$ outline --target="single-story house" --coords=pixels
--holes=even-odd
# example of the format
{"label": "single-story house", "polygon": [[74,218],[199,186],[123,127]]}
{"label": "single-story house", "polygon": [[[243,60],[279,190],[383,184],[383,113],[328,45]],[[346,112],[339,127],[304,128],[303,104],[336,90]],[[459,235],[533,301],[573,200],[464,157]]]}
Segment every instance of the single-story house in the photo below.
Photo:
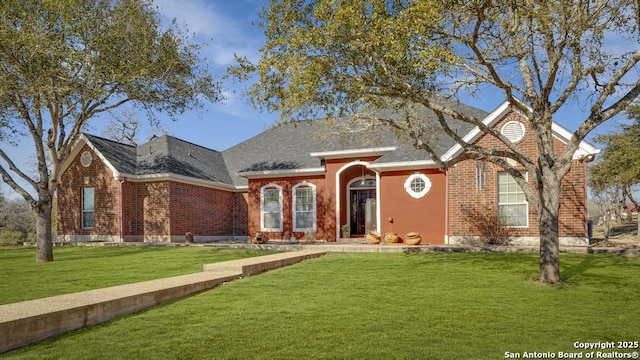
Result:
{"label": "single-story house", "polygon": [[[509,175],[491,163],[468,159],[446,170],[441,170],[425,151],[419,151],[386,131],[371,146],[355,139],[345,142],[320,141],[317,134],[323,130],[322,120],[310,120],[276,126],[221,152],[165,135],[154,138],[139,146],[128,145],[87,134],[82,135],[61,169],[58,188],[57,232],[60,241],[144,241],[183,242],[188,231],[199,242],[227,239],[246,239],[261,231],[267,233],[270,239],[314,239],[339,242],[343,225],[349,225],[351,237],[363,236],[369,231],[398,233],[401,242],[407,232],[420,232],[422,243],[435,244],[459,243],[479,235],[470,228],[464,209],[491,209],[508,223],[521,241],[537,242],[539,233],[536,211],[529,207],[521,189]],[[587,205],[586,164],[599,150],[584,141],[574,156],[572,169],[563,180],[559,230],[562,244],[587,244]],[[503,133],[525,152],[534,154],[537,148],[526,120],[507,101],[490,113],[456,102],[458,110],[474,116]],[[476,127],[461,122],[455,124],[457,131],[470,141],[486,146],[502,146],[494,139],[485,135]],[[438,141],[439,157],[448,159],[464,151],[451,139],[443,135]],[[558,150],[572,137],[571,133],[555,123],[552,128]],[[432,115],[425,114],[425,121],[433,121]]]}

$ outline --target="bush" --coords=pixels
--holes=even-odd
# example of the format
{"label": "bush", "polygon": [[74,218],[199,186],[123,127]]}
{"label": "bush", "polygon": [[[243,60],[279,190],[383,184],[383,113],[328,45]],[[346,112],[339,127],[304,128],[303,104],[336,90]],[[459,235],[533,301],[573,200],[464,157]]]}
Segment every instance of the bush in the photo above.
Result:
{"label": "bush", "polygon": [[13,245],[22,245],[23,242],[35,242],[35,233],[31,232],[27,233],[23,233],[18,231],[11,230],[6,228],[0,228],[0,246]]}
{"label": "bush", "polygon": [[513,236],[513,229],[509,227],[504,226],[500,220],[497,209],[486,205],[479,207],[462,206],[461,211],[466,217],[470,232],[479,236],[479,242],[483,245],[507,245]]}

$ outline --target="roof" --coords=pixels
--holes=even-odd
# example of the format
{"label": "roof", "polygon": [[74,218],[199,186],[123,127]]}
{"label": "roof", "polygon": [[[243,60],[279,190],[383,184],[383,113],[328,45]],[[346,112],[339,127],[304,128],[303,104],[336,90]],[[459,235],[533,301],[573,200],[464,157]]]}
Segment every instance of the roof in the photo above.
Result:
{"label": "roof", "polygon": [[125,144],[88,134],[83,134],[85,141],[98,152],[118,176],[133,178],[144,178],[150,176],[167,175],[176,175],[182,177],[208,181],[222,184],[233,185],[222,156],[220,152],[167,135],[156,137],[141,145],[135,146]]}
{"label": "roof", "polygon": [[[246,178],[240,174],[289,170],[315,169],[321,166],[321,159],[312,154],[326,151],[341,152],[357,149],[374,149],[394,147],[392,151],[386,151],[374,164],[394,163],[401,161],[426,161],[431,159],[426,151],[418,150],[406,141],[399,141],[391,130],[385,127],[350,137],[343,134],[327,135],[327,126],[337,129],[349,129],[353,124],[351,117],[342,117],[334,119],[323,119],[296,121],[276,126],[224,151],[223,155],[234,184],[243,185],[247,183]],[[482,119],[486,117],[488,113],[482,110],[450,100],[442,100],[458,111]],[[433,137],[437,139],[436,153],[442,155],[455,144],[454,140],[447,136],[441,130],[438,134],[435,128]],[[468,123],[446,118],[451,127],[462,134],[468,133],[474,127]],[[436,121],[433,111],[422,107],[417,115],[427,124]],[[375,114],[396,121],[402,117],[391,109]]]}
{"label": "roof", "polygon": [[[280,176],[290,176],[294,174],[324,174],[323,160],[338,157],[362,157],[374,154],[381,156],[369,166],[382,170],[421,168],[436,165],[426,151],[416,149],[410,141],[401,141],[387,126],[361,132],[352,129],[365,123],[357,118],[342,117],[333,119],[321,119],[291,122],[275,126],[222,152],[214,150],[167,135],[154,138],[139,146],[128,145],[89,134],[83,134],[82,140],[92,147],[112,170],[116,178],[143,179],[177,177],[184,181],[206,182],[212,185],[230,189],[246,188],[249,177]],[[461,148],[437,126],[432,126],[437,121],[432,110],[416,106],[410,110],[420,121],[413,123],[433,139],[431,144],[441,159],[452,158]],[[488,125],[500,119],[510,107],[507,101],[490,113],[452,100],[438,99],[455,110],[482,120]],[[445,118],[451,128],[469,142],[481,135],[478,128],[462,121]],[[400,123],[403,118],[395,106],[382,110],[377,110],[375,115]],[[554,123],[554,134],[562,140],[571,134]],[[597,149],[584,142],[577,153],[597,153]],[[335,136],[331,136],[327,128],[335,132]],[[366,117],[366,109],[360,115]]]}

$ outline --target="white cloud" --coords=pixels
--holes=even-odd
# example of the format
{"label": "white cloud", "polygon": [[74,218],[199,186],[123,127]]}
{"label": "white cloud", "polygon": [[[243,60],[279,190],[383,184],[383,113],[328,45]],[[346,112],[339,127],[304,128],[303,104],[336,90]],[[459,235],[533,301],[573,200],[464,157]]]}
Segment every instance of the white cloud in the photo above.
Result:
{"label": "white cloud", "polygon": [[254,58],[263,40],[260,30],[250,24],[258,18],[259,6],[250,6],[251,11],[247,11],[246,7],[242,7],[242,2],[227,3],[224,11],[213,2],[204,0],[155,0],[159,13],[168,20],[175,18],[179,26],[184,27],[191,33],[195,35],[195,41],[205,43],[202,49],[202,54],[217,66],[227,66],[234,63],[234,53]]}

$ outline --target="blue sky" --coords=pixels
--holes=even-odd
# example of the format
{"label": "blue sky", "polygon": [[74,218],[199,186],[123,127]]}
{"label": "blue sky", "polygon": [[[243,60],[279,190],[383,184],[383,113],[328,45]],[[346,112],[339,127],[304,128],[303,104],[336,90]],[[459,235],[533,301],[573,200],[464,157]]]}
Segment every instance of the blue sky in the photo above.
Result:
{"label": "blue sky", "polygon": [[[193,34],[193,41],[202,44],[201,55],[211,63],[211,71],[218,76],[222,76],[229,65],[234,63],[234,53],[254,60],[258,60],[258,51],[264,40],[262,30],[253,24],[259,20],[258,15],[263,5],[267,4],[269,0],[154,0],[159,12],[166,22],[176,17],[178,24]],[[273,124],[277,118],[277,114],[262,113],[252,108],[242,96],[242,89],[249,84],[224,83],[226,100],[220,103],[207,104],[202,111],[186,113],[176,122],[170,121],[160,114],[162,129],[171,135],[210,148],[222,151],[263,131]],[[33,144],[26,138],[17,148],[4,144],[0,145],[19,164],[34,164]],[[505,98],[496,93],[482,96],[476,99],[461,99],[469,104],[487,111],[493,111]],[[563,118],[562,125],[573,131],[583,117],[579,108],[569,108],[559,115]],[[103,117],[90,121],[86,131],[96,135],[103,135],[104,127],[108,120]],[[154,130],[147,125],[139,134],[137,141],[142,143],[153,134]],[[607,125],[596,130],[595,133],[604,133],[624,117],[620,116],[615,120],[610,120]],[[6,196],[14,196],[14,192],[1,182],[0,189]],[[145,114],[140,113],[137,117],[142,124],[147,124]],[[111,115],[117,116],[122,114],[122,109],[115,109]]]}

